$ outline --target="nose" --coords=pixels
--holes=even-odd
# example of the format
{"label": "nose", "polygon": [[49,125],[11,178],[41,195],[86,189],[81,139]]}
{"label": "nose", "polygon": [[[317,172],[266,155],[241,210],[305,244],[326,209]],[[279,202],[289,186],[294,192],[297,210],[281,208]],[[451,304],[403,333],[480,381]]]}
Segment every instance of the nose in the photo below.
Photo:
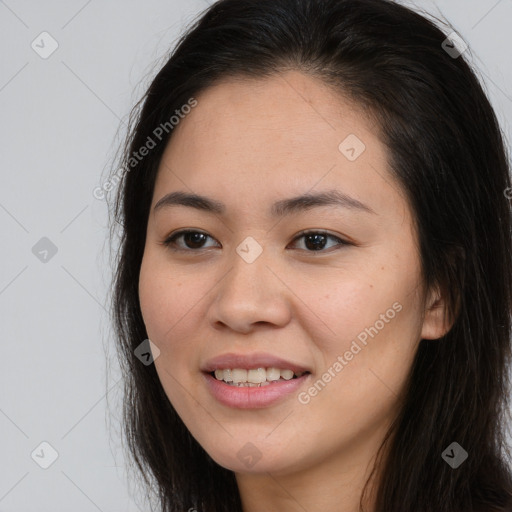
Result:
{"label": "nose", "polygon": [[231,268],[221,280],[218,286],[218,292],[208,312],[208,321],[217,329],[224,327],[246,334],[259,325],[278,327],[283,327],[290,321],[291,313],[291,299],[292,293],[286,285],[286,279],[280,276],[275,264],[266,257],[264,252],[254,261],[250,263],[242,258],[235,252],[231,262]]}

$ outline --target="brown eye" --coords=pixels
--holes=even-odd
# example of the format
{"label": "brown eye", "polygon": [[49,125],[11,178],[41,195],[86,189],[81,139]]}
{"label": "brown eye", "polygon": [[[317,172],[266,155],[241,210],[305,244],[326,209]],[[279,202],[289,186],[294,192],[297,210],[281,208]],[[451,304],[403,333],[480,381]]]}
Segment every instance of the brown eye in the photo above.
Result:
{"label": "brown eye", "polygon": [[[189,230],[183,230],[185,231],[180,231],[172,235],[163,242],[164,245],[169,247],[174,250],[199,250],[204,248],[203,245],[207,238],[211,238],[210,236],[204,233],[199,231]],[[176,242],[179,238],[183,238],[183,241],[186,247],[180,246],[176,247]]]}
{"label": "brown eye", "polygon": [[[327,252],[323,251],[329,239],[339,242],[333,246],[346,245],[350,245],[349,243],[337,237],[326,232],[320,231],[309,231],[307,232],[303,232],[294,239],[294,241],[301,239],[305,240],[304,244],[308,252]],[[328,247],[330,248],[334,246]]]}
{"label": "brown eye", "polygon": [[[208,238],[214,239],[203,232],[192,230],[183,230],[175,233],[166,239],[162,244],[174,251],[182,251],[197,252],[203,249],[210,248],[203,245]],[[326,232],[320,231],[310,231],[301,233],[292,241],[295,242],[300,239],[305,239],[305,252],[324,252],[329,239],[338,242],[327,248],[329,249],[333,247],[350,245],[350,243]],[[179,244],[176,242],[183,237],[183,243]]]}

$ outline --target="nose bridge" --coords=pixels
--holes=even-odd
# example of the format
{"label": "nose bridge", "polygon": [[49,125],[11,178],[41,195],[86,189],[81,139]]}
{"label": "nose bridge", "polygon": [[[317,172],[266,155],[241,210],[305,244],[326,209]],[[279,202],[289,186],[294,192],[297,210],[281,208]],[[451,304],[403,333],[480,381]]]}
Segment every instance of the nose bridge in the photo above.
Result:
{"label": "nose bridge", "polygon": [[286,320],[288,313],[284,286],[271,270],[272,263],[269,259],[269,254],[256,240],[248,238],[238,246],[230,259],[230,269],[220,283],[213,309],[211,320],[229,325],[234,329],[247,330],[252,323],[261,322],[280,324]]}
{"label": "nose bridge", "polygon": [[268,268],[269,264],[268,251],[264,250],[263,246],[251,237],[247,237],[243,242],[236,247],[235,251],[230,260],[231,270],[228,274],[225,284],[227,293],[235,294],[241,300],[261,300],[265,294],[272,291],[273,285],[268,282],[268,278],[273,275]]}

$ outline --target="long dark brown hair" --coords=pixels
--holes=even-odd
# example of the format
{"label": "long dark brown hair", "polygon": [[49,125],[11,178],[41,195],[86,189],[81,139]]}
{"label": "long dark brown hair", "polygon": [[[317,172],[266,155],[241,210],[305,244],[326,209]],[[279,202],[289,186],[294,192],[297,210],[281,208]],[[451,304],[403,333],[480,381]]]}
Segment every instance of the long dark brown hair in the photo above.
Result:
{"label": "long dark brown hair", "polygon": [[[389,154],[389,166],[412,206],[417,229],[425,289],[437,287],[444,292],[454,324],[442,340],[420,340],[399,415],[386,437],[388,451],[376,503],[376,512],[503,512],[512,510],[511,456],[507,436],[510,414],[512,263],[511,181],[508,155],[495,113],[466,57],[470,50],[458,56],[448,51],[455,44],[444,42],[451,29],[390,0],[219,0],[202,13],[182,37],[130,116],[128,135],[116,168],[125,170],[111,205],[111,235],[120,234],[112,293],[112,317],[124,381],[123,436],[150,495],[156,495],[161,511],[242,512],[234,472],[217,465],[189,433],[165,394],[153,365],[143,365],[133,352],[147,337],[139,305],[138,282],[155,179],[163,151],[173,134],[168,119],[202,91],[227,77],[266,78],[292,69],[321,79],[372,113]],[[454,470],[441,455],[455,441],[469,453],[466,461]],[[151,137],[155,143],[145,158],[134,159],[134,155]],[[157,139],[154,130],[163,125],[168,128]]]}

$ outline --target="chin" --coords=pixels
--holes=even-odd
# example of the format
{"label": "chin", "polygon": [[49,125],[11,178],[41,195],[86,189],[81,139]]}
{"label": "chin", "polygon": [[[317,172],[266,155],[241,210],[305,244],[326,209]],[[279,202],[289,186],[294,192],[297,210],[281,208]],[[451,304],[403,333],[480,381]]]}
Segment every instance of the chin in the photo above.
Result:
{"label": "chin", "polygon": [[212,459],[221,466],[236,473],[244,474],[285,473],[299,469],[302,461],[292,458],[281,450],[268,447],[262,447],[248,441],[244,443],[233,443],[233,449],[221,452],[217,449],[211,450],[206,450]]}

